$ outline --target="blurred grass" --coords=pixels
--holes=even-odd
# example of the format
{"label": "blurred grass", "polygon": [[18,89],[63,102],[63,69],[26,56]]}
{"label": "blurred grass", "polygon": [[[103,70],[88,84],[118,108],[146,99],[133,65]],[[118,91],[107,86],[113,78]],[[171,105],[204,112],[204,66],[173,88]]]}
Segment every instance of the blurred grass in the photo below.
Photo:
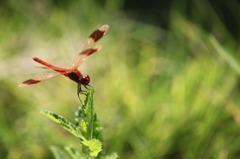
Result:
{"label": "blurred grass", "polygon": [[[83,40],[96,28],[106,23],[110,25],[110,30],[100,43],[103,45],[103,49],[97,54],[87,60],[79,69],[84,73],[88,73],[91,77],[91,84],[96,88],[95,99],[96,110],[104,128],[105,147],[107,153],[117,152],[121,158],[137,158],[142,159],[151,158],[188,159],[205,158],[234,159],[240,157],[240,134],[239,85],[239,49],[238,42],[229,33],[222,22],[207,3],[196,1],[193,20],[188,19],[181,8],[176,9],[178,5],[173,5],[170,18],[169,30],[128,19],[127,15],[122,11],[123,1],[106,1],[102,3],[91,0],[87,2],[83,1],[24,1],[16,3],[10,0],[0,7],[0,22],[5,25],[0,25],[0,83],[0,126],[0,158],[12,159],[29,158],[38,159],[53,158],[49,148],[50,144],[62,146],[71,145],[78,146],[74,138],[55,124],[41,116],[38,112],[43,109],[52,111],[71,119],[74,112],[80,104],[76,95],[76,84],[63,77],[59,77],[35,86],[26,88],[18,88],[17,85],[41,70],[31,68],[36,64],[30,60],[33,55],[53,63],[58,63],[62,59],[71,60]],[[206,23],[206,19],[212,22],[212,32],[206,30],[200,25]]]}

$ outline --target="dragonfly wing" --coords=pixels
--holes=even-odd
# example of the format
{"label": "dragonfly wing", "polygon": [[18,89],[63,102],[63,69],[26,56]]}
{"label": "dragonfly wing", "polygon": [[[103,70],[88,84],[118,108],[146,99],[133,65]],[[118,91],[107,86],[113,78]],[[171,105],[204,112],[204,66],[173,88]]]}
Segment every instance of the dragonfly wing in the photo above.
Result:
{"label": "dragonfly wing", "polygon": [[20,84],[19,87],[29,86],[34,85],[38,83],[42,82],[55,77],[62,75],[62,73],[56,72],[51,72],[49,73],[45,73],[37,76],[31,79],[29,79]]}
{"label": "dragonfly wing", "polygon": [[78,53],[76,57],[75,56],[75,61],[72,68],[75,69],[76,69],[89,57],[100,50],[101,48],[101,46],[99,45],[95,45],[95,46],[84,50]]}
{"label": "dragonfly wing", "polygon": [[101,47],[100,45],[96,45],[99,40],[105,35],[108,30],[109,26],[107,25],[103,25],[103,26],[93,32],[89,37],[82,45],[80,48],[80,50],[76,56],[73,65],[72,69],[77,69],[82,63],[85,60],[92,55],[97,52],[101,49]]}

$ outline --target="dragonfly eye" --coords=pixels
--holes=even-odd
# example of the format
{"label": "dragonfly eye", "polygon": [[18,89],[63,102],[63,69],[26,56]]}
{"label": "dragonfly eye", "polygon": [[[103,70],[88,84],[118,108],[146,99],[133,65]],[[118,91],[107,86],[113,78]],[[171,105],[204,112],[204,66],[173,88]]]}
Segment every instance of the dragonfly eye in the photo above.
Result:
{"label": "dragonfly eye", "polygon": [[90,79],[89,75],[85,75],[80,79],[81,83],[81,84],[86,85],[88,85],[90,83]]}

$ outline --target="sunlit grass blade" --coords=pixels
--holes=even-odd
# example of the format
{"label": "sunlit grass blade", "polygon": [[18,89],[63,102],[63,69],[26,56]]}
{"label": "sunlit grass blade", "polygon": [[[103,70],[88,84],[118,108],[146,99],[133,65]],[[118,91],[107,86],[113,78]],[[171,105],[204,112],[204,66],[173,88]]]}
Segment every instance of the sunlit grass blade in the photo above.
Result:
{"label": "sunlit grass blade", "polygon": [[209,39],[214,48],[217,52],[220,55],[224,58],[235,71],[239,74],[240,74],[240,66],[238,62],[234,59],[235,58],[231,56],[231,54],[224,49],[213,36],[210,36]]}
{"label": "sunlit grass blade", "polygon": [[113,153],[107,156],[106,157],[105,159],[117,159],[118,157],[117,153]]}
{"label": "sunlit grass blade", "polygon": [[70,146],[66,147],[65,148],[65,149],[73,159],[80,159],[84,157],[80,157],[80,153],[74,148]]}
{"label": "sunlit grass blade", "polygon": [[66,153],[66,152],[56,146],[51,146],[50,148],[54,155],[55,159],[70,159],[70,158]]}

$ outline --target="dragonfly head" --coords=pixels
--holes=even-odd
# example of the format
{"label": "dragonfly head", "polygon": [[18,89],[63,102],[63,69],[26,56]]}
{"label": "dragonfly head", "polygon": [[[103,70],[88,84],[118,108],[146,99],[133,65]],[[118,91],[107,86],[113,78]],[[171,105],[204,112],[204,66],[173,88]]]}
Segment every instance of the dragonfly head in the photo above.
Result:
{"label": "dragonfly head", "polygon": [[90,82],[90,76],[88,75],[84,75],[80,80],[81,84],[86,85],[88,85]]}

